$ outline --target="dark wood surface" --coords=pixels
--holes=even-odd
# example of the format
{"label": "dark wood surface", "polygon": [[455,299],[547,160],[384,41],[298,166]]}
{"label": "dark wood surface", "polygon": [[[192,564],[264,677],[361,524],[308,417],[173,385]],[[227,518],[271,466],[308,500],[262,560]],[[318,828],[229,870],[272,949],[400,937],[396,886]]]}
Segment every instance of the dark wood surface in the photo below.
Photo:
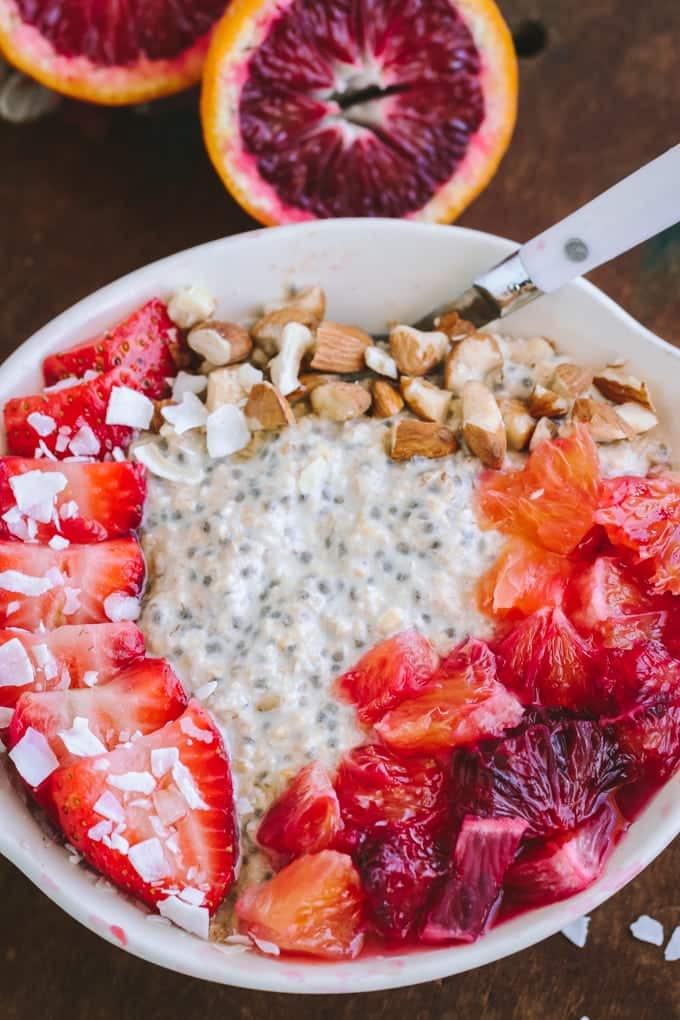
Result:
{"label": "dark wood surface", "polygon": [[[160,970],[106,944],[67,917],[5,861],[0,864],[0,1020],[103,1020],[204,1017],[240,1020],[355,1020],[409,1017],[413,1020],[626,1020],[671,1020],[680,1016],[680,964],[664,963],[661,950],[632,940],[627,926],[643,911],[663,920],[668,934],[680,920],[680,845],[675,844],[635,881],[594,914],[588,946],[581,952],[559,936],[515,957],[470,974],[414,988],[368,995],[319,998],[259,994],[205,984]],[[185,97],[145,116],[127,111],[102,111],[70,104],[38,125],[15,127],[0,123],[0,343],[3,356],[50,318],[101,285],[150,260],[202,241],[252,228],[254,223],[226,197],[203,152],[193,98]],[[524,240],[680,139],[680,77],[678,69],[680,6],[676,0],[504,0],[501,5],[514,30],[526,19],[540,20],[549,37],[543,51],[522,59],[520,116],[514,141],[495,181],[459,222]],[[644,323],[680,345],[680,232],[676,229],[592,275],[595,281]]]}

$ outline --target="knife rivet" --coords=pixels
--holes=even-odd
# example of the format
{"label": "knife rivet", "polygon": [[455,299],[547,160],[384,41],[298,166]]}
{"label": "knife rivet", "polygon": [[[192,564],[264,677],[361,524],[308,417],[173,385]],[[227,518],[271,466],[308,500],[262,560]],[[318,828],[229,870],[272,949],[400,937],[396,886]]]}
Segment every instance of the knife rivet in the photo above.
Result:
{"label": "knife rivet", "polygon": [[564,252],[569,260],[575,262],[582,262],[588,257],[589,253],[588,247],[584,241],[578,238],[571,238],[564,244]]}

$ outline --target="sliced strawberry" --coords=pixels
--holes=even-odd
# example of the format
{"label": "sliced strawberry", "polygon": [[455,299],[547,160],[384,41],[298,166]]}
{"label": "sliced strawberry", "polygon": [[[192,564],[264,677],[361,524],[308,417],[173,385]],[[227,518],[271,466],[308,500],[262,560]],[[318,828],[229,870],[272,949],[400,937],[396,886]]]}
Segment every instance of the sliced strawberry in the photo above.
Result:
{"label": "sliced strawberry", "polygon": [[417,825],[381,834],[378,838],[369,836],[358,851],[357,864],[367,901],[367,915],[382,936],[390,942],[403,942],[415,935],[421,926],[433,887],[447,872],[447,858],[435,841]]}
{"label": "sliced strawberry", "polygon": [[570,559],[537,546],[518,536],[509,541],[493,565],[480,580],[477,587],[477,597],[480,610],[486,614],[500,619],[527,616],[546,606],[561,606],[568,583],[576,567]]}
{"label": "sliced strawberry", "polygon": [[134,539],[128,538],[87,545],[72,545],[61,551],[46,546],[0,541],[0,626],[15,626],[36,630],[42,625],[49,630],[62,625],[106,622],[134,618],[138,609],[135,603],[142,590],[145,568],[141,548]]}
{"label": "sliced strawberry", "polygon": [[242,930],[257,939],[277,946],[282,950],[332,959],[350,959],[357,956],[363,945],[363,907],[364,899],[359,876],[349,856],[329,849],[319,853],[306,855],[290,863],[270,880],[245,890],[237,900],[236,911]]}
{"label": "sliced strawberry", "polygon": [[475,750],[461,749],[453,755],[452,802],[460,813],[475,813],[486,817],[507,816],[524,818],[530,825],[526,836],[543,837],[572,829],[594,813],[608,793],[628,780],[632,773],[630,756],[620,749],[611,729],[602,727],[593,721],[579,719],[547,720],[543,722],[530,721],[515,734],[500,740],[487,741]]}
{"label": "sliced strawberry", "polygon": [[74,455],[92,456],[102,459],[116,447],[126,449],[134,434],[133,429],[119,425],[107,425],[105,421],[107,409],[113,387],[127,385],[125,369],[115,369],[94,379],[58,391],[11,399],[4,406],[4,419],[9,453],[30,458],[46,450],[59,460]]}
{"label": "sliced strawberry", "polygon": [[379,720],[375,725],[376,732],[389,747],[403,753],[432,754],[498,734],[520,722],[524,710],[518,699],[497,681],[494,655],[484,642],[469,638],[451,652],[441,663],[436,673],[415,696],[403,701]]}
{"label": "sliced strawberry", "polygon": [[499,677],[503,684],[517,693],[524,704],[539,704],[551,707],[580,707],[599,706],[602,700],[601,663],[590,641],[580,635],[559,608],[546,608],[518,623],[496,646],[496,651]]}
{"label": "sliced strawberry", "polygon": [[152,299],[121,322],[103,334],[56,354],[50,355],[43,361],[43,372],[46,385],[50,386],[70,377],[82,378],[86,372],[103,373],[122,366],[127,372],[126,386],[144,391],[152,399],[166,397],[168,390],[167,377],[175,376],[177,369],[172,353],[179,341],[178,331],[168,316],[165,304],[157,299]]}
{"label": "sliced strawberry", "polygon": [[335,784],[343,820],[347,829],[363,837],[370,833],[377,834],[398,827],[424,826],[431,832],[446,819],[447,807],[444,772],[439,763],[431,758],[417,758],[401,759],[385,748],[373,744],[355,748],[346,753],[340,761]]}
{"label": "sliced strawberry", "polygon": [[52,631],[33,633],[16,628],[0,631],[0,707],[13,707],[21,694],[31,691],[63,690],[72,687],[92,686],[108,682],[119,670],[143,657],[145,649],[144,635],[133,622],[62,626]]}
{"label": "sliced strawberry", "polygon": [[572,620],[582,631],[595,633],[606,646],[629,646],[639,640],[657,638],[663,635],[669,616],[669,599],[648,594],[627,567],[613,557],[600,557],[574,580],[570,592],[570,599],[574,607],[571,613]]}
{"label": "sliced strawberry", "polygon": [[623,476],[605,480],[600,506],[596,514],[596,521],[604,527],[611,543],[629,554],[634,563],[647,565],[653,590],[659,594],[667,592],[680,595],[680,478],[671,474],[647,478]]}
{"label": "sliced strawberry", "polygon": [[[29,728],[43,735],[60,766],[72,764],[83,757],[104,753],[140,734],[152,733],[180,715],[187,706],[187,698],[181,683],[164,659],[144,659],[122,671],[107,684],[90,688],[59,690],[22,694],[17,703],[9,729],[9,745],[11,749],[20,742]],[[38,799],[44,804],[49,797],[49,789],[37,789]]]}
{"label": "sliced strawberry", "polygon": [[415,629],[410,629],[385,640],[366,653],[355,666],[335,681],[334,690],[337,697],[356,706],[359,718],[364,725],[369,725],[391,708],[420,689],[434,673],[438,663],[438,657],[431,643]]}
{"label": "sliced strawberry", "polygon": [[145,469],[142,465],[125,462],[86,463],[12,457],[2,457],[0,461],[0,539],[34,539],[45,542],[57,535],[74,542],[100,541],[127,535],[140,526],[146,493]]}
{"label": "sliced strawberry", "polygon": [[257,840],[264,848],[286,857],[296,857],[306,853],[315,853],[328,847],[332,844],[342,827],[338,798],[326,770],[320,762],[314,761],[301,769],[278,800],[269,808],[258,829]]}
{"label": "sliced strawberry", "polygon": [[607,659],[607,687],[610,693],[610,710],[612,714],[624,713],[641,706],[660,703],[667,704],[680,701],[680,661],[669,653],[663,644],[657,641],[642,641],[629,648],[610,649]]}
{"label": "sliced strawberry", "polygon": [[478,509],[482,527],[495,528],[509,534],[522,536],[532,542],[556,553],[569,554],[577,547],[593,526],[600,493],[600,474],[597,450],[586,428],[580,426],[567,438],[544,441],[533,451],[522,469],[507,472],[487,471],[482,476],[478,494]]}
{"label": "sliced strawberry", "polygon": [[539,904],[543,905],[563,899],[584,890],[600,875],[605,861],[615,844],[615,835],[619,820],[618,813],[609,802],[605,802],[595,814],[574,829],[544,841],[535,842],[527,848],[511,866],[505,878],[506,891],[518,902]]}
{"label": "sliced strawberry", "polygon": [[220,733],[201,704],[192,699],[183,715],[158,730],[102,755],[62,767],[51,775],[48,789],[67,840],[106,878],[174,919],[182,915],[182,901],[205,911],[205,933],[207,937],[207,912],[213,913],[233,882],[238,848],[229,760]]}
{"label": "sliced strawberry", "polygon": [[515,857],[528,826],[523,818],[483,818],[467,815],[463,820],[454,851],[452,874],[438,893],[437,900],[429,914],[420,938],[425,943],[437,943],[453,941],[471,942],[477,939],[488,927],[499,904],[504,878]]}

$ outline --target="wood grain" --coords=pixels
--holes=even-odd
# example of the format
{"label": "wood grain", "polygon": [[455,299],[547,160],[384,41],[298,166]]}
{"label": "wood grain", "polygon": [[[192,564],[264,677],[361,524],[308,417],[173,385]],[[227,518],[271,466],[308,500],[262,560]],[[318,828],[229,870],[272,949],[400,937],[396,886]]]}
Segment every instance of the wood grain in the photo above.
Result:
{"label": "wood grain", "polygon": [[[674,845],[632,884],[594,914],[588,946],[581,952],[559,935],[520,955],[458,978],[393,992],[323,998],[257,994],[205,984],[155,968],[105,944],[68,918],[6,862],[0,863],[0,1019],[5,1020],[144,1020],[204,1017],[238,1020],[394,1020],[581,1020],[673,1020],[680,1017],[680,964],[664,964],[662,950],[632,940],[627,925],[644,911],[664,921],[668,934],[680,920],[680,845]],[[152,116],[65,104],[57,115],[33,127],[0,126],[0,351],[4,357],[39,326],[83,296],[129,270],[181,248],[255,226],[224,193],[202,149],[193,96],[158,107]],[[521,62],[520,118],[512,147],[495,181],[459,222],[523,241],[678,140],[680,5],[674,0],[636,4],[629,0],[505,0],[500,4],[514,29],[525,19],[539,20],[548,30],[546,50]],[[593,274],[594,280],[645,324],[680,345],[680,230],[673,230]]]}

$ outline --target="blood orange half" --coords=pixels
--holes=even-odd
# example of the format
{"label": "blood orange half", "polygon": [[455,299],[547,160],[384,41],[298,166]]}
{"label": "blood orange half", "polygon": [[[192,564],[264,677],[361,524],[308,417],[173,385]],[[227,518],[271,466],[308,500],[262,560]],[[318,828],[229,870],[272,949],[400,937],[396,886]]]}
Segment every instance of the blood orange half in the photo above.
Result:
{"label": "blood orange half", "polygon": [[0,0],[0,51],[15,66],[52,89],[77,98],[110,105],[134,103],[173,93],[194,84],[200,77],[213,26],[223,13],[228,0],[51,0]]}
{"label": "blood orange half", "polygon": [[269,224],[342,216],[383,216],[447,222],[459,214],[492,177],[509,142],[516,116],[517,66],[510,33],[492,0],[234,0],[216,31],[209,52],[203,81],[202,118],[207,147],[217,170],[234,197],[259,221]]}

